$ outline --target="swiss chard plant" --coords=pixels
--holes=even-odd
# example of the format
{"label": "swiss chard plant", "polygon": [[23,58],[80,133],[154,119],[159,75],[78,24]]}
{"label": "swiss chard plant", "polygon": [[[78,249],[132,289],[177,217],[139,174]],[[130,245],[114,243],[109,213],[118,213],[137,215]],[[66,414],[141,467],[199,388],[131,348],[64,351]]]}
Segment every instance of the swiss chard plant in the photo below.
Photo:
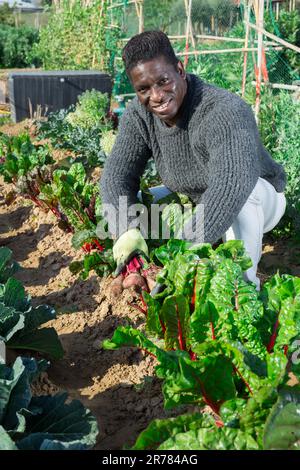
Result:
{"label": "swiss chard plant", "polygon": [[101,201],[98,186],[89,181],[82,163],[74,163],[69,170],[62,169],[58,169],[53,172],[53,182],[43,187],[40,199],[49,205],[58,204],[59,214],[64,214],[64,218],[73,233],[72,244],[76,249],[82,248],[85,253],[85,257],[83,261],[79,262],[74,262],[71,266],[71,270],[75,273],[81,272],[84,279],[93,268],[100,276],[112,271],[113,267],[112,248],[112,242],[110,239],[100,240],[96,234],[97,226],[103,219],[101,209]]}
{"label": "swiss chard plant", "polygon": [[54,163],[49,146],[37,144],[32,144],[29,134],[23,134],[11,137],[1,133],[0,138],[0,152],[1,156],[0,163],[0,174],[4,177],[4,181],[10,183],[14,183],[17,192],[23,196],[30,199],[37,205],[42,206],[38,198],[42,186],[51,180],[51,164]]}
{"label": "swiss chard plant", "polygon": [[165,450],[270,450],[299,450],[300,428],[300,390],[299,386],[285,386],[279,389],[265,386],[255,396],[245,400],[239,398],[225,401],[220,408],[220,420],[216,422],[212,415],[200,413],[187,414],[172,418],[154,421],[141,433],[132,449],[137,450],[154,449]]}
{"label": "swiss chard plant", "polygon": [[91,448],[95,445],[98,432],[98,426],[95,418],[88,409],[84,408],[80,401],[76,400],[69,401],[66,392],[51,396],[32,396],[31,385],[38,376],[47,366],[46,360],[37,362],[31,358],[24,358],[18,357],[12,367],[0,364],[0,450],[86,450]]}
{"label": "swiss chard plant", "polygon": [[[244,281],[243,272],[251,265],[251,261],[244,253],[242,241],[230,241],[214,250],[208,243],[192,247],[184,241],[170,240],[168,244],[157,249],[154,255],[164,266],[157,280],[165,289],[153,297],[144,292],[146,323],[144,333],[127,326],[118,328],[110,341],[104,341],[103,346],[108,349],[114,349],[125,345],[137,347],[156,357],[158,362],[156,369],[157,376],[163,380],[163,392],[166,409],[182,404],[209,405],[218,418],[219,426],[224,427],[221,410],[225,402],[232,400],[240,400],[247,403],[271,387],[276,390],[287,383],[290,373],[299,376],[299,369],[292,359],[297,347],[297,339],[300,329],[300,278],[275,275],[264,287],[261,293],[257,293],[255,285]],[[259,437],[253,435],[256,443]]]}

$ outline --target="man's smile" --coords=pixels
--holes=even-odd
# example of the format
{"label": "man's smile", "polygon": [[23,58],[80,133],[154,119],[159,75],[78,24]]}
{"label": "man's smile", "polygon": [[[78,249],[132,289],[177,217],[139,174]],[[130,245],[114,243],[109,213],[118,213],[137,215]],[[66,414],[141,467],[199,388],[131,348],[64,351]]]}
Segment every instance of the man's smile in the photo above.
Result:
{"label": "man's smile", "polygon": [[167,112],[170,103],[172,100],[172,98],[169,99],[163,103],[158,105],[150,105],[151,109],[156,113],[165,113],[166,110]]}

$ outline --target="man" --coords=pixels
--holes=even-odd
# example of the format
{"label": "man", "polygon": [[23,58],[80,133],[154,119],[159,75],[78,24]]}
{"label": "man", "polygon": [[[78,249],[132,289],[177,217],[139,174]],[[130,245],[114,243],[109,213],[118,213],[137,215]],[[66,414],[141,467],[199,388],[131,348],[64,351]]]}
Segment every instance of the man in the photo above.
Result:
{"label": "man", "polygon": [[[285,210],[284,190],[286,179],[283,167],[274,161],[262,144],[251,108],[238,96],[203,82],[193,74],[186,74],[182,62],[178,60],[166,35],[159,31],[148,31],[133,37],[124,48],[122,56],[128,76],[137,94],[124,113],[113,150],[105,165],[101,183],[102,201],[117,207],[121,196],[127,196],[129,205],[137,203],[140,180],[149,158],[153,157],[159,174],[166,190],[187,194],[195,204],[201,204],[204,209],[203,227],[196,236],[196,241],[214,243],[219,240],[242,239],[254,265],[246,273],[246,278],[255,283],[259,290],[259,281],[256,275],[257,267],[261,255],[263,234],[273,228],[279,221]],[[135,254],[142,252],[147,253],[147,245],[140,231],[136,229],[131,229],[119,235],[114,247],[114,256],[120,271],[130,263]],[[113,224],[110,215],[106,214],[110,228]]]}

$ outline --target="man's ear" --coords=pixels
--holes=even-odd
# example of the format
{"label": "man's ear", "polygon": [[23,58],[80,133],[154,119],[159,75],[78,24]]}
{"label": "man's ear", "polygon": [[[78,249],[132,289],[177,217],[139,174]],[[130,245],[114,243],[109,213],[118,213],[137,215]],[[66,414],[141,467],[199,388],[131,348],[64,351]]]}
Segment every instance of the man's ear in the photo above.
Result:
{"label": "man's ear", "polygon": [[183,64],[182,61],[179,60],[177,65],[177,69],[179,73],[182,77],[183,78],[185,79],[186,77],[186,72]]}

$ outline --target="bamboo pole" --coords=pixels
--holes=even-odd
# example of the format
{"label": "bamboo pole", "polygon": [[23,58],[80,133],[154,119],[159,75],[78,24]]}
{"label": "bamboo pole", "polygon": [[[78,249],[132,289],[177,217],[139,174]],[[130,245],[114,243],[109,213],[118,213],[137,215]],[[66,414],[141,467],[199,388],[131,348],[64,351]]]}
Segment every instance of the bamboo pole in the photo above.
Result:
{"label": "bamboo pole", "polygon": [[[195,55],[195,56],[202,55],[206,55],[224,53],[228,53],[245,52],[245,51],[249,52],[253,52],[257,51],[257,47],[251,47],[246,50],[245,48],[226,49],[222,50],[216,49],[218,50],[204,50],[200,51],[196,50],[188,52],[176,52],[176,56]],[[265,51],[273,50],[277,50],[278,51],[283,50],[283,46],[274,46],[276,47],[271,47],[265,48]],[[119,56],[115,58],[117,59],[115,60],[121,60],[123,59]]]}
{"label": "bamboo pole", "polygon": [[[188,52],[189,48],[190,27],[191,15],[192,0],[184,0],[186,13],[186,19],[187,17],[186,24],[185,44],[185,51]],[[188,55],[186,55],[184,61],[184,66],[186,67],[188,63]]]}
{"label": "bamboo pole", "polygon": [[263,44],[263,35],[262,30],[264,23],[263,24],[264,18],[264,0],[257,0],[257,10],[258,10],[256,18],[257,25],[259,29],[258,33],[257,56],[257,70],[256,79],[257,83],[256,90],[256,97],[255,110],[256,118],[258,119],[259,112],[261,99],[261,92],[262,70]]}
{"label": "bamboo pole", "polygon": [[250,22],[249,25],[250,28],[254,29],[259,32],[259,31],[263,33],[263,34],[278,43],[283,45],[284,46],[297,52],[300,53],[300,48],[280,38],[275,35],[270,33],[263,28],[259,28],[259,27]]}
{"label": "bamboo pole", "polygon": [[[117,3],[119,4],[114,4],[110,6],[108,6],[108,9],[112,9],[124,6],[124,4],[122,3]],[[135,4],[136,2],[136,0],[128,0],[127,5],[130,4]]]}
{"label": "bamboo pole", "polygon": [[[292,91],[296,91],[300,90],[300,86],[298,85],[279,84],[276,83],[268,83],[268,87],[276,89],[282,89]],[[252,85],[256,85],[256,83],[255,81],[251,81]],[[266,84],[262,83],[262,87],[263,86]]]}
{"label": "bamboo pole", "polygon": [[[199,39],[218,40],[227,42],[231,42],[244,43],[246,39],[240,38],[232,38],[219,36],[201,35],[194,35],[195,38]],[[182,39],[186,38],[186,35],[167,35],[170,40]],[[277,43],[273,41],[264,41],[264,44],[270,46],[275,46],[279,43]],[[123,42],[127,42],[131,39],[129,38],[121,38],[120,40]],[[257,39],[253,42],[257,43]]]}
{"label": "bamboo pole", "polygon": [[[244,46],[246,50],[248,47],[249,37],[249,33],[250,29],[248,24],[250,19],[251,0],[249,0],[247,5],[245,7],[245,18],[246,24],[245,41]],[[242,97],[244,97],[245,93],[246,81],[247,67],[248,51],[245,51],[244,54],[243,70],[242,81]]]}
{"label": "bamboo pole", "polygon": [[[176,52],[176,55],[184,56],[187,55],[204,55],[215,54],[243,52],[248,52],[257,51],[257,47],[248,47],[246,50],[244,47],[242,48],[227,49],[219,50],[220,49],[212,50],[208,50],[196,51],[198,50],[187,52]],[[273,50],[281,50],[284,48],[280,46],[274,46],[276,47],[271,47],[265,48],[266,51]]]}
{"label": "bamboo pole", "polygon": [[143,0],[142,1],[140,5],[140,16],[139,27],[139,31],[140,33],[144,31],[144,15],[143,4]]}

